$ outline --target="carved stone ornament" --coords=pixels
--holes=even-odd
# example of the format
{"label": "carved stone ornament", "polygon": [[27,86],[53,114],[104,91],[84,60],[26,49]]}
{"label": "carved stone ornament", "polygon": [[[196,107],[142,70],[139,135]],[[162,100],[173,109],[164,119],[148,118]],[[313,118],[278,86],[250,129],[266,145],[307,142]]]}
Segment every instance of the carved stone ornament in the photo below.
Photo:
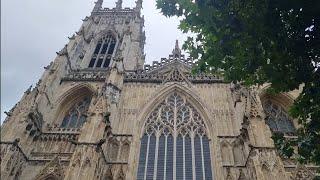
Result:
{"label": "carved stone ornament", "polygon": [[112,68],[116,69],[119,73],[123,73],[125,69],[124,68],[123,60],[124,58],[122,56],[122,51],[120,50],[118,50],[116,54],[116,55],[113,60],[114,60],[112,66]]}
{"label": "carved stone ornament", "polygon": [[49,178],[57,180],[62,180],[64,177],[64,173],[63,168],[60,163],[58,156],[57,156],[45,166],[35,178],[35,179],[40,180],[45,180]]}
{"label": "carved stone ornament", "polygon": [[94,105],[90,107],[88,111],[88,114],[92,116],[93,115],[98,114],[103,115],[106,111],[107,113],[107,103],[104,97],[102,96],[98,96],[95,103],[92,104]]}
{"label": "carved stone ornament", "polygon": [[247,94],[246,97],[246,105],[245,116],[251,119],[256,118],[261,119],[261,121],[265,117],[261,102],[260,103],[260,99],[258,96],[257,92],[253,89],[248,90],[244,88],[242,89],[243,93]]}
{"label": "carved stone ornament", "polygon": [[293,175],[292,179],[295,180],[312,180],[315,176],[315,174],[305,166],[301,165],[298,165],[297,169],[293,172],[295,172]]}
{"label": "carved stone ornament", "polygon": [[275,150],[266,150],[262,151],[258,151],[257,154],[259,158],[260,163],[265,165],[271,170],[269,171],[274,171],[272,170],[276,167],[277,161],[277,157],[274,151]]}
{"label": "carved stone ornament", "polygon": [[96,71],[88,70],[83,70],[79,71],[72,71],[64,77],[63,76],[62,81],[95,81],[104,82],[107,76],[107,70],[94,70]]}
{"label": "carved stone ornament", "polygon": [[181,71],[179,69],[175,68],[167,75],[167,76],[165,80],[164,79],[164,83],[167,82],[188,82],[188,81]]}
{"label": "carved stone ornament", "polygon": [[114,85],[110,83],[108,84],[107,85],[105,91],[105,95],[109,102],[112,103],[118,103],[120,96],[121,90],[117,87]]}
{"label": "carved stone ornament", "polygon": [[63,56],[68,54],[67,47],[67,45],[65,45],[63,49],[56,53],[60,56]]}

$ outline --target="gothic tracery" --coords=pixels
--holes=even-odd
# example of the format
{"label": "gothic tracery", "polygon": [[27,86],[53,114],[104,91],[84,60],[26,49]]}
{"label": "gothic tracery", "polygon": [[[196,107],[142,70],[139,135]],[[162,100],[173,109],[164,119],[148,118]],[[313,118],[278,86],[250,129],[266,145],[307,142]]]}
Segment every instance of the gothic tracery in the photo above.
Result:
{"label": "gothic tracery", "polygon": [[266,115],[266,122],[269,126],[272,131],[275,132],[280,132],[290,135],[294,134],[295,130],[292,120],[284,109],[279,105],[275,103],[270,100],[267,100],[263,105]]}
{"label": "gothic tracery", "polygon": [[85,97],[83,100],[76,103],[74,105],[66,114],[60,126],[60,127],[65,128],[77,128],[81,127],[86,120],[86,114],[88,110],[90,104],[91,98],[89,97]]}
{"label": "gothic tracery", "polygon": [[205,125],[201,116],[195,108],[190,103],[185,96],[175,92],[173,92],[152,111],[147,119],[144,129],[144,134],[141,140],[140,157],[138,171],[138,179],[149,179],[153,177],[157,177],[157,179],[173,179],[174,175],[178,179],[203,179],[201,178],[212,179],[211,161],[209,143],[209,139],[207,138]]}
{"label": "gothic tracery", "polygon": [[116,40],[109,32],[108,34],[100,39],[97,44],[91,59],[89,64],[89,68],[105,68],[109,67],[111,60],[113,54],[115,49],[116,44]]}

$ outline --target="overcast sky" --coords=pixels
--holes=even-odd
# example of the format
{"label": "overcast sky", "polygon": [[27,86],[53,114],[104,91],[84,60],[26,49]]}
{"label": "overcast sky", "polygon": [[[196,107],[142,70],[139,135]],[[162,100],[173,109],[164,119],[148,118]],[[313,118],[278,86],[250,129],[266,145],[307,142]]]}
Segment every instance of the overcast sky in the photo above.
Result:
{"label": "overcast sky", "polygon": [[[44,70],[43,67],[47,65],[55,58],[56,54],[68,41],[68,37],[78,30],[82,23],[81,19],[89,15],[94,5],[94,0],[1,0],[1,123],[6,116],[3,112],[11,109],[14,104],[18,102],[26,89],[31,85],[37,82]],[[147,64],[162,57],[167,57],[172,50],[176,39],[182,41],[186,38],[177,28],[179,20],[175,18],[168,19],[161,15],[155,7],[155,0],[144,0],[143,5],[143,13],[145,17],[146,44],[145,48]],[[104,7],[114,7],[115,0],[105,0]],[[134,0],[124,0],[124,7],[134,7]]]}

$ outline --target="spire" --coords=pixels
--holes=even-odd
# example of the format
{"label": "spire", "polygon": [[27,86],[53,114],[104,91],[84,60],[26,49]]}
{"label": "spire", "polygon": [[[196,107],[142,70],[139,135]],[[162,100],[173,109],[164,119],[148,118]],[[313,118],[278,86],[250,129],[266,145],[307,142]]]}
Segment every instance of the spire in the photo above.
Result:
{"label": "spire", "polygon": [[95,5],[93,9],[93,11],[97,11],[101,9],[102,8],[103,0],[97,0],[95,3]]}
{"label": "spire", "polygon": [[136,8],[135,9],[139,12],[140,12],[142,8],[142,4],[143,0],[137,0],[136,3]]}
{"label": "spire", "polygon": [[180,57],[181,55],[181,49],[180,49],[178,40],[176,40],[175,47],[172,52],[172,55],[175,57]]}
{"label": "spire", "polygon": [[122,9],[122,6],[123,0],[117,0],[116,5],[116,9]]}

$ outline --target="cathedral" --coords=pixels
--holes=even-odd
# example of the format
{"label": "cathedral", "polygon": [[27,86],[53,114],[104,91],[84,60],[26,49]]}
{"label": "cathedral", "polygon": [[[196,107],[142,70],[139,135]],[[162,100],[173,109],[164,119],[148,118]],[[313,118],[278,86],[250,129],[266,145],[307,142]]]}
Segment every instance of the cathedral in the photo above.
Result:
{"label": "cathedral", "polygon": [[7,116],[1,127],[1,180],[8,180],[134,180],[289,180],[307,180],[314,179],[316,167],[311,165],[301,165],[292,159],[281,157],[278,152],[271,137],[273,132],[283,132],[286,138],[296,138],[295,133],[298,123],[287,114],[289,107],[298,95],[300,90],[275,95],[267,94],[268,85],[250,88],[224,81],[224,78],[211,74],[191,73],[195,64],[194,59],[184,56],[177,41],[168,56],[150,64],[145,64],[144,47],[145,43],[144,18],[141,14],[142,0],[137,0],[134,8],[122,8],[122,0],[118,0],[114,8],[102,8],[103,0],[97,0],[91,14],[83,19],[83,23],[78,32],[69,37],[69,41],[57,54],[56,58],[46,67],[42,76],[35,87],[27,89],[21,99],[10,111],[6,112]]}

